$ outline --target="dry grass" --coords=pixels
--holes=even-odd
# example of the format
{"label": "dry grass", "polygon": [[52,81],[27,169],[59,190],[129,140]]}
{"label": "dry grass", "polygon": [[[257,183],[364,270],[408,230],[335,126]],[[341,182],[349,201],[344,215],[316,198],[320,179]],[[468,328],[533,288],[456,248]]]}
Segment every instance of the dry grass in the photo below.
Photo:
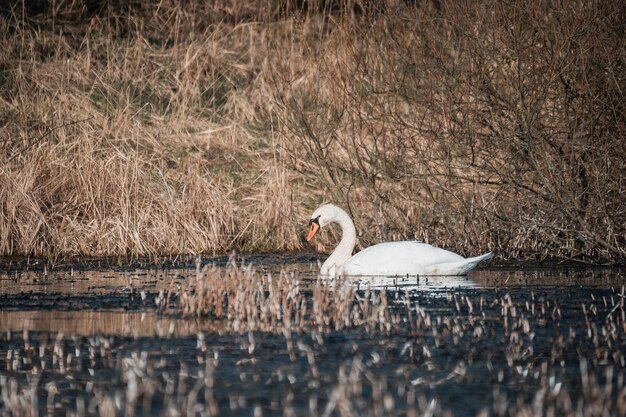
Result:
{"label": "dry grass", "polygon": [[305,217],[306,208],[299,206],[293,175],[286,169],[272,135],[256,112],[263,84],[255,82],[267,56],[253,45],[256,38],[273,35],[274,29],[262,25],[224,22],[227,12],[219,6],[196,15],[197,10],[172,4],[143,4],[131,13],[100,10],[91,15],[78,3],[64,2],[40,15],[21,16],[19,8],[0,19],[0,46],[7,52],[0,63],[2,94],[0,101],[0,253],[44,255],[152,255],[172,253],[224,252],[235,248],[241,250],[287,250],[299,247],[298,219]]}
{"label": "dry grass", "polygon": [[507,259],[574,259],[592,262],[619,262],[625,259],[626,211],[624,181],[623,65],[626,58],[618,25],[626,10],[618,1],[564,8],[538,2],[533,7],[484,4],[481,8],[449,2],[415,5],[402,1],[381,7],[378,2],[264,2],[122,2],[122,7],[63,0],[41,9],[20,0],[0,15],[0,109],[0,254],[49,256],[88,255],[142,255],[302,249],[301,228],[310,210],[325,199],[348,207],[355,216],[363,247],[382,239],[419,238],[467,254],[490,250]]}

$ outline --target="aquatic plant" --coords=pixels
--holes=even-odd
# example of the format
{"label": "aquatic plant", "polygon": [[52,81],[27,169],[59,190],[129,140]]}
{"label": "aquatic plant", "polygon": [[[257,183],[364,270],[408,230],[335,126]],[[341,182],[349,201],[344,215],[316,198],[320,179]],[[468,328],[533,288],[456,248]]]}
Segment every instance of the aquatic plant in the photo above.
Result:
{"label": "aquatic plant", "polygon": [[[233,287],[222,284],[222,276],[210,268],[199,272],[204,302],[187,289],[187,299],[180,297],[182,309],[203,306],[192,320],[206,320],[207,316],[221,317],[222,325],[211,331],[180,338],[132,338],[112,336],[67,337],[63,334],[10,332],[0,335],[0,416],[37,415],[193,415],[242,414],[267,415],[351,416],[364,415],[450,416],[456,413],[484,416],[593,416],[622,415],[626,412],[625,355],[626,316],[624,287],[605,290],[571,288],[531,292],[504,289],[477,291],[444,290],[436,294],[397,291],[379,294],[330,289],[326,284],[315,284],[298,299],[294,289],[303,284],[274,279],[272,293],[254,289],[271,283],[255,277],[253,271],[232,265],[227,274],[251,278],[248,286],[241,277]],[[329,318],[318,323],[314,307],[315,303]],[[219,298],[223,309],[216,309]],[[566,302],[572,298],[581,304]],[[255,306],[244,306],[254,300]]]}
{"label": "aquatic plant", "polygon": [[359,294],[356,287],[346,280],[309,279],[304,281],[292,274],[282,272],[278,274],[263,274],[256,272],[251,264],[246,267],[238,266],[233,257],[228,268],[220,268],[210,265],[202,268],[198,267],[196,275],[187,280],[180,290],[164,294],[160,306],[174,295],[179,300],[178,305],[182,314],[214,318],[223,320],[224,329],[237,332],[268,331],[278,333],[295,331],[299,333],[315,329],[320,332],[326,332],[331,329],[335,331],[354,327],[377,328],[390,331],[392,319],[388,311],[388,301],[385,291],[367,291]]}

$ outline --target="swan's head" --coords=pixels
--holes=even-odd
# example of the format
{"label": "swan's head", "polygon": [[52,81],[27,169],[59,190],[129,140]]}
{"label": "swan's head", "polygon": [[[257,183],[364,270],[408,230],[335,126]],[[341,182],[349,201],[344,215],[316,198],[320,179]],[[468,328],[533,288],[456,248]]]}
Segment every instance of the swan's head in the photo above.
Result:
{"label": "swan's head", "polygon": [[311,216],[309,223],[309,232],[307,236],[307,241],[310,241],[320,228],[322,228],[336,220],[339,213],[340,213],[341,209],[334,205],[330,204],[325,204],[316,209]]}

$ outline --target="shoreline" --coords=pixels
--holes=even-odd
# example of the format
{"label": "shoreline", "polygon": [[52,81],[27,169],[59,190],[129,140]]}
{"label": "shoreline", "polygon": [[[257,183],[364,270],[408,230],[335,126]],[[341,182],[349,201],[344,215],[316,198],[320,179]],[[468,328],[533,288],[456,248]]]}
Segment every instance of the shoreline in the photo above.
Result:
{"label": "shoreline", "polygon": [[[304,251],[281,251],[279,252],[260,252],[221,254],[217,255],[205,254],[193,255],[189,254],[171,255],[164,255],[156,257],[127,257],[103,256],[99,257],[79,256],[69,256],[56,259],[22,256],[0,257],[0,273],[5,273],[25,271],[58,271],[71,270],[82,271],[103,269],[108,270],[118,270],[160,268],[166,269],[177,268],[195,268],[198,259],[202,265],[213,264],[217,266],[226,266],[233,255],[238,265],[242,263],[263,266],[271,266],[322,262],[328,255],[320,252]],[[520,270],[568,269],[580,270],[587,269],[618,269],[626,267],[626,262],[606,263],[589,263],[573,260],[561,260],[555,259],[541,261],[531,260],[503,260],[495,259],[479,266],[476,270],[492,270],[497,271]]]}

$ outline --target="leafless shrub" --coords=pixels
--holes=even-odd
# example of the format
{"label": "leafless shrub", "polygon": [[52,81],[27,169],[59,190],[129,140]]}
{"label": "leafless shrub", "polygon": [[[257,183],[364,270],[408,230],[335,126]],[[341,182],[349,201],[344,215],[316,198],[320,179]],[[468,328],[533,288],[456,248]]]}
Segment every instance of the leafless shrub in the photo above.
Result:
{"label": "leafless shrub", "polygon": [[626,205],[624,201],[624,66],[626,57],[621,34],[626,7],[613,2],[556,5],[538,1],[526,3],[498,3],[420,2],[419,6],[402,3],[382,10],[372,2],[361,17],[341,19],[322,43],[311,40],[303,56],[307,63],[293,78],[277,78],[277,83],[290,86],[292,94],[277,98],[282,107],[283,133],[295,167],[331,198],[351,206],[367,242],[396,237],[421,238],[469,253],[477,248],[494,250],[506,257],[619,261],[625,259]]}

